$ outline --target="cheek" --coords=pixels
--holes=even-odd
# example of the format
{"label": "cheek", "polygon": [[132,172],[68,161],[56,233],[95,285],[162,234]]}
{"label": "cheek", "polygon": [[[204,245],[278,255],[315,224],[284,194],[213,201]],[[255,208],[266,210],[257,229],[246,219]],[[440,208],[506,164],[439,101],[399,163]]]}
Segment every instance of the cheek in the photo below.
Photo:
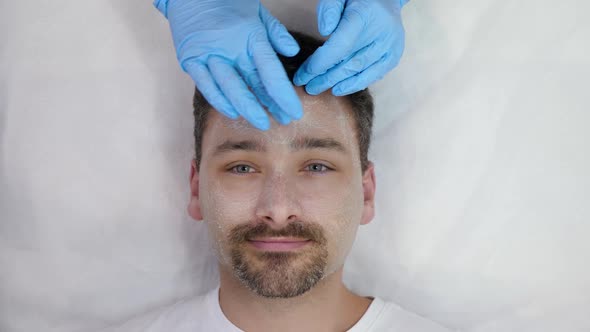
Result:
{"label": "cheek", "polygon": [[258,197],[256,186],[248,185],[239,181],[229,181],[222,177],[210,177],[207,181],[203,181],[200,188],[201,198],[201,206],[205,221],[214,223],[235,225],[240,223],[247,222]]}
{"label": "cheek", "polygon": [[328,242],[328,249],[331,256],[336,267],[344,261],[351,248],[354,241],[357,230],[361,220],[363,203],[362,188],[360,181],[349,177],[347,181],[342,179],[333,185],[318,182],[313,184],[303,185],[299,184],[300,202],[304,214],[303,218],[316,222],[324,228]]}
{"label": "cheek", "polygon": [[219,178],[214,177],[200,183],[200,201],[203,218],[206,223],[213,248],[219,260],[227,265],[230,264],[228,253],[227,243],[230,232],[234,227],[248,222],[256,203],[257,194],[254,189],[246,191],[235,186],[235,184],[230,187]]}
{"label": "cheek", "polygon": [[309,214],[312,218],[320,222],[324,219],[340,223],[354,223],[357,218],[360,219],[360,210],[362,207],[362,187],[359,181],[355,178],[347,175],[341,176],[327,176],[326,179],[306,179],[297,183],[297,192],[299,197],[299,201],[305,212],[305,214]]}

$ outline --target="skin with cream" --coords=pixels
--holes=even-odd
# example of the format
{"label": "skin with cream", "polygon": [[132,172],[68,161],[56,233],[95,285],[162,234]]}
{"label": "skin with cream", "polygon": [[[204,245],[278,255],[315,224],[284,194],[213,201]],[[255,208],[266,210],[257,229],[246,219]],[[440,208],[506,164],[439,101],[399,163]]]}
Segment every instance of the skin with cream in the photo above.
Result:
{"label": "skin with cream", "polygon": [[358,226],[369,223],[374,215],[375,178],[372,164],[362,173],[354,122],[347,100],[327,92],[317,96],[308,95],[300,88],[295,88],[304,106],[304,117],[285,126],[272,121],[271,130],[261,131],[252,127],[243,119],[231,120],[216,112],[210,112],[203,138],[201,163],[198,171],[193,159],[190,178],[191,194],[188,212],[194,219],[206,222],[213,247],[219,262],[220,280],[220,305],[226,317],[242,330],[271,331],[343,331],[351,327],[364,313],[372,300],[352,293],[342,283],[343,265],[355,238]]}

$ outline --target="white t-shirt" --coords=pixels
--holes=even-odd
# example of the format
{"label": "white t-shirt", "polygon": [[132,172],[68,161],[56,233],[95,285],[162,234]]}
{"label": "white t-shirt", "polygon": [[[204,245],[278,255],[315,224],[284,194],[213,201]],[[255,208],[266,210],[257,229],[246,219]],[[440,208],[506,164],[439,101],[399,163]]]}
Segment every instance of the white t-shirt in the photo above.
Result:
{"label": "white t-shirt", "polygon": [[[222,312],[219,302],[219,286],[204,295],[188,299],[138,317],[118,326],[105,329],[100,332],[244,332],[229,321]],[[449,330],[427,319],[403,309],[392,302],[386,302],[376,296],[361,319],[347,332],[386,332],[390,331],[401,332],[449,332]]]}

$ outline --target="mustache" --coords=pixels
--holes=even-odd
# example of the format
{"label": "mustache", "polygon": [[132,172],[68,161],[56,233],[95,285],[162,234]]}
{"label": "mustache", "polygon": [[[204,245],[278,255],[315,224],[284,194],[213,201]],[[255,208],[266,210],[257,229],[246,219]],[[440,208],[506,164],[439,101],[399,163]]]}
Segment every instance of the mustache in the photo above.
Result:
{"label": "mustache", "polygon": [[295,221],[288,224],[283,228],[277,230],[272,228],[269,224],[265,223],[249,224],[251,223],[235,226],[230,232],[229,237],[230,243],[241,243],[253,238],[266,237],[288,237],[305,238],[324,245],[326,241],[323,228],[319,225],[314,223],[307,223],[299,221]]}

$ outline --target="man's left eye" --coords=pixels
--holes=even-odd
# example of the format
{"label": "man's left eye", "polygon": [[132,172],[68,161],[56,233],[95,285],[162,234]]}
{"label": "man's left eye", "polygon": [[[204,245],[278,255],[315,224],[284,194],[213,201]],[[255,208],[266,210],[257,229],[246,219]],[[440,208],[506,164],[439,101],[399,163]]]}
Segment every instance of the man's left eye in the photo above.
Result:
{"label": "man's left eye", "polygon": [[229,170],[233,173],[242,174],[251,173],[255,170],[251,167],[252,166],[241,164],[233,167]]}
{"label": "man's left eye", "polygon": [[321,173],[327,172],[328,171],[332,169],[323,164],[315,163],[307,166],[306,165],[306,169],[312,172]]}

